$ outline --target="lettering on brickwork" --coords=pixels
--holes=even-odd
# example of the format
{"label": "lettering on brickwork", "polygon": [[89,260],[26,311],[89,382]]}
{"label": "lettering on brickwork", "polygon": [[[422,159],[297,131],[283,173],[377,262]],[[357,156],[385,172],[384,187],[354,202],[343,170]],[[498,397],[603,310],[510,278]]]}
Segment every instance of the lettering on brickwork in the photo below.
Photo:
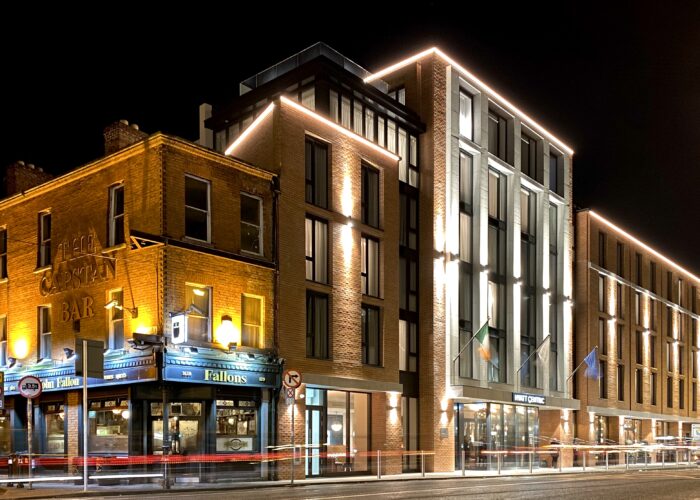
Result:
{"label": "lettering on brickwork", "polygon": [[[42,274],[40,282],[40,292],[42,296],[48,296],[89,286],[116,278],[116,260],[98,255],[95,234],[89,233],[87,234],[79,234],[64,240],[59,244],[56,259],[51,267]],[[74,301],[67,303],[69,318],[63,321],[79,319],[83,317],[91,317],[92,305],[91,297],[88,304],[85,297],[82,303]],[[66,310],[62,311],[64,319]]]}

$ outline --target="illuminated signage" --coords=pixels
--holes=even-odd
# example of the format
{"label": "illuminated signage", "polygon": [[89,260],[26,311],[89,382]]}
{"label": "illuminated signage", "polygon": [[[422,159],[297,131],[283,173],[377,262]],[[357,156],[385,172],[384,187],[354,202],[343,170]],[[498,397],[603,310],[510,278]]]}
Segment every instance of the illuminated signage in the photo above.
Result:
{"label": "illuminated signage", "polygon": [[516,403],[530,404],[539,405],[546,405],[546,400],[544,396],[528,394],[524,393],[512,393],[512,401]]}

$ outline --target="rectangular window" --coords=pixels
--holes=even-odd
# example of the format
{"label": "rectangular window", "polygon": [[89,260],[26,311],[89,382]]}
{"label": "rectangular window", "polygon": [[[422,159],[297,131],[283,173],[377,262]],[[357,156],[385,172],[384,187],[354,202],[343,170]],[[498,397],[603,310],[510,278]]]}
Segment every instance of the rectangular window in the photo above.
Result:
{"label": "rectangular window", "polygon": [[650,326],[652,331],[657,331],[657,324],[658,308],[655,300],[650,298],[649,300],[650,316]]}
{"label": "rectangular window", "polygon": [[329,359],[329,318],[328,295],[307,291],[306,302],[306,356],[314,358],[325,359]]}
{"label": "rectangular window", "polygon": [[697,383],[693,381],[692,385],[691,402],[692,411],[697,411]]}
{"label": "rectangular window", "polygon": [[341,101],[341,125],[349,130],[351,127],[351,105],[350,100],[347,96],[342,96]]}
{"label": "rectangular window", "polygon": [[488,152],[506,162],[508,161],[507,155],[508,149],[508,131],[507,120],[493,111],[489,109],[488,118]]}
{"label": "rectangular window", "polygon": [[656,348],[657,343],[657,339],[656,335],[650,335],[649,338],[650,342],[649,351],[649,356],[650,358],[649,363],[652,368],[657,368],[656,353],[657,349]]}
{"label": "rectangular window", "polygon": [[241,341],[243,346],[259,348],[263,348],[263,298],[258,296],[253,296],[245,294],[241,296]]}
{"label": "rectangular window", "polygon": [[549,204],[549,243],[551,249],[556,249],[558,242],[558,207],[554,204]]}
{"label": "rectangular window", "polygon": [[312,110],[315,110],[315,87],[311,86],[311,87],[306,88],[301,91],[301,104],[306,107]]}
{"label": "rectangular window", "polygon": [[673,378],[669,376],[668,378],[667,376],[666,393],[667,400],[665,405],[669,408],[673,408]]}
{"label": "rectangular window", "polygon": [[655,406],[657,405],[657,373],[653,372],[652,371],[650,378],[650,394],[651,404]]}
{"label": "rectangular window", "polygon": [[643,404],[643,381],[642,376],[644,371],[640,369],[635,369],[635,389],[636,397],[635,399],[637,404]]}
{"label": "rectangular window", "polygon": [[673,290],[673,275],[671,271],[667,271],[667,276],[666,295],[668,300],[673,302],[674,301]]}
{"label": "rectangular window", "polygon": [[505,180],[501,174],[494,170],[489,169],[488,186],[488,214],[491,219],[504,220],[505,210],[505,202],[503,194]]}
{"label": "rectangular window", "polygon": [[606,296],[607,296],[606,292],[607,290],[605,277],[599,274],[598,279],[598,308],[599,312],[606,313],[606,301],[607,303]]}
{"label": "rectangular window", "polygon": [[459,134],[464,137],[473,140],[473,99],[471,95],[460,89],[459,112]]}
{"label": "rectangular window", "polygon": [[186,311],[188,312],[187,319],[187,337],[188,341],[211,342],[211,287],[194,284],[186,283],[186,291],[185,298],[187,305]]}
{"label": "rectangular window", "polygon": [[599,232],[598,236],[598,262],[600,267],[605,268],[607,263],[606,260],[607,240],[607,236],[604,232]]}
{"label": "rectangular window", "polygon": [[399,322],[399,371],[417,372],[417,323],[401,320]]}
{"label": "rectangular window", "polygon": [[418,161],[419,163],[418,154],[418,142],[417,137],[413,135],[409,135],[409,171],[408,173],[409,177],[408,181],[409,185],[414,187],[418,187],[419,174]]}
{"label": "rectangular window", "polygon": [[397,139],[396,136],[396,123],[392,120],[387,119],[387,149],[393,153],[397,153],[396,144]]}
{"label": "rectangular window", "polygon": [[330,100],[329,104],[331,120],[338,124],[339,118],[339,97],[337,92],[333,90],[330,90]]}
{"label": "rectangular window", "polygon": [[563,158],[559,155],[550,149],[549,166],[549,190],[555,192],[564,197],[564,186],[563,163]]}
{"label": "rectangular window", "polygon": [[398,146],[399,166],[399,180],[403,182],[408,182],[408,157],[409,153],[408,148],[407,131],[400,127],[398,129]]}
{"label": "rectangular window", "polygon": [[616,345],[617,343],[616,347],[617,353],[616,354],[619,361],[622,362],[624,355],[624,325],[617,325]]}
{"label": "rectangular window", "polygon": [[606,325],[606,321],[602,318],[598,320],[598,340],[599,344],[598,345],[600,354],[604,356],[608,354],[608,337]]}
{"label": "rectangular window", "polygon": [[8,259],[7,254],[7,228],[0,228],[0,280],[5,279],[8,277],[7,263]]}
{"label": "rectangular window", "polygon": [[52,353],[52,337],[51,310],[51,306],[38,306],[38,322],[39,344],[38,355],[39,353],[39,359],[51,359]]}
{"label": "rectangular window", "polygon": [[186,174],[185,179],[185,236],[199,240],[209,242],[210,240],[210,182]]}
{"label": "rectangular window", "polygon": [[533,138],[524,133],[521,133],[521,169],[522,173],[533,179],[541,182],[540,176],[538,174],[539,142]]}
{"label": "rectangular window", "polygon": [[363,339],[362,343],[363,353],[363,363],[370,365],[379,366],[381,363],[381,338],[380,313],[379,308],[363,304],[362,307],[362,325]]}
{"label": "rectangular window", "polygon": [[377,297],[379,294],[379,241],[373,238],[364,235],[361,240],[361,255],[362,259],[361,268],[361,288],[363,294]]}
{"label": "rectangular window", "polygon": [[678,370],[677,370],[680,375],[684,375],[685,369],[685,350],[683,345],[679,345],[677,346],[678,350]]}
{"label": "rectangular window", "polygon": [[685,405],[685,380],[683,379],[679,379],[679,409],[684,409]]}
{"label": "rectangular window", "polygon": [[375,227],[379,227],[379,188],[380,186],[379,171],[367,165],[362,164],[362,184],[361,203],[362,223]]}
{"label": "rectangular window", "polygon": [[7,316],[0,316],[0,367],[4,367],[7,366]]}
{"label": "rectangular window", "polygon": [[116,301],[115,303],[122,307],[112,307],[108,310],[109,320],[109,349],[124,349],[124,333],[123,290],[112,290],[109,294],[109,302]]}
{"label": "rectangular window", "polygon": [[624,269],[624,252],[625,254],[624,244],[618,242],[616,246],[616,259],[617,269],[616,271],[619,276],[625,278]]}
{"label": "rectangular window", "polygon": [[413,250],[417,250],[418,224],[418,219],[417,200],[406,193],[400,193],[400,211],[400,245]]}
{"label": "rectangular window", "polygon": [[120,184],[109,188],[109,223],[108,246],[115,246],[125,242],[124,215],[124,186]]}
{"label": "rectangular window", "polygon": [[643,345],[643,332],[639,331],[636,331],[636,364],[643,364],[643,356],[644,352]]}
{"label": "rectangular window", "polygon": [[38,227],[38,243],[37,266],[38,268],[49,266],[51,263],[51,213],[47,212],[43,212],[39,214]]}
{"label": "rectangular window", "polygon": [[638,253],[635,254],[636,268],[636,283],[640,286],[642,286],[642,282],[643,280],[642,276],[643,270],[643,264],[642,255]]}
{"label": "rectangular window", "polygon": [[305,241],[306,263],[306,279],[322,283],[328,283],[328,223],[325,221],[307,216],[305,222]]}
{"label": "rectangular window", "polygon": [[637,325],[641,325],[641,295],[639,292],[635,292],[634,299],[634,308],[635,324]]}
{"label": "rectangular window", "polygon": [[657,267],[655,262],[650,262],[650,285],[649,285],[652,293],[656,294],[657,293],[656,278],[657,275],[656,268]]}
{"label": "rectangular window", "polygon": [[399,260],[399,305],[401,309],[413,312],[417,312],[418,293],[417,288],[418,275],[417,270],[417,260],[414,258],[401,256]]}
{"label": "rectangular window", "polygon": [[248,399],[234,399],[230,400],[216,400],[216,452],[230,453],[235,446],[239,452],[250,451],[259,451],[258,438],[260,431],[258,415],[258,402]]}
{"label": "rectangular window", "polygon": [[375,138],[374,129],[374,118],[375,116],[374,111],[368,108],[365,108],[365,137],[369,140],[374,142]]}
{"label": "rectangular window", "polygon": [[328,204],[328,145],[311,139],[307,137],[305,143],[305,180],[306,184],[305,199],[307,203],[313,204],[322,208],[327,208]]}
{"label": "rectangular window", "polygon": [[358,101],[354,101],[353,106],[353,130],[357,135],[362,136],[363,134],[363,111],[362,104]]}
{"label": "rectangular window", "polygon": [[677,303],[680,307],[684,307],[683,304],[683,281],[680,277],[677,282]]}
{"label": "rectangular window", "polygon": [[378,116],[377,119],[377,140],[378,144],[382,147],[386,147],[386,122],[384,117]]}
{"label": "rectangular window", "polygon": [[624,365],[618,363],[617,368],[617,399],[620,401],[624,401]]}
{"label": "rectangular window", "polygon": [[616,288],[616,295],[617,317],[618,320],[624,320],[625,316],[625,310],[624,289],[622,283],[617,283]]}
{"label": "rectangular window", "polygon": [[263,244],[262,239],[263,235],[262,226],[263,222],[262,201],[260,198],[244,193],[240,193],[240,216],[241,238],[241,250],[255,254],[262,255],[263,251]]}
{"label": "rectangular window", "polygon": [[599,382],[599,399],[607,399],[608,394],[607,387],[607,362],[603,360],[599,360],[599,371],[600,375]]}
{"label": "rectangular window", "polygon": [[473,197],[473,157],[469,154],[463,151],[460,151],[459,162],[459,192],[460,208],[471,210]]}

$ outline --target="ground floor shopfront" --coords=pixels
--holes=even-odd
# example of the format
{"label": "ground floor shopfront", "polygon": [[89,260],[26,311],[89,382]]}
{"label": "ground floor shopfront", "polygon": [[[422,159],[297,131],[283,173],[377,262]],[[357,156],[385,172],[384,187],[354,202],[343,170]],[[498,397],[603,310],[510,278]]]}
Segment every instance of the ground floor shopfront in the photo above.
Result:
{"label": "ground floor shopfront", "polygon": [[[166,355],[135,353],[105,359],[105,378],[100,381],[88,379],[88,451],[90,456],[103,458],[104,469],[115,468],[145,471],[160,466],[158,456],[164,454],[193,457],[173,470],[172,474],[184,477],[213,480],[230,470],[238,477],[269,478],[273,472],[260,457],[261,452],[269,450],[275,439],[276,399],[280,367],[275,358],[254,353],[239,355],[201,348],[197,351],[187,353],[174,349]],[[17,393],[17,384],[22,377],[30,374],[40,377],[44,391],[32,403],[32,452],[39,460],[41,467],[70,469],[82,452],[82,378],[75,376],[74,366],[66,366],[19,370],[5,374],[6,408],[0,418],[0,451],[5,455],[28,452],[28,401]],[[238,455],[236,460],[224,460],[225,455]]]}

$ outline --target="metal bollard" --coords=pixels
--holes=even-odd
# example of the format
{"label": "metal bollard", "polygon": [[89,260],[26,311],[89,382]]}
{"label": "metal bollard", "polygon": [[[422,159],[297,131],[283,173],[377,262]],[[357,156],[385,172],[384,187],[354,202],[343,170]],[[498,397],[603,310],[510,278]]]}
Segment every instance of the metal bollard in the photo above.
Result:
{"label": "metal bollard", "polygon": [[609,453],[606,449],[605,454],[605,465],[606,471],[609,470]]}
{"label": "metal bollard", "polygon": [[662,451],[662,469],[665,465],[665,451]]}
{"label": "metal bollard", "polygon": [[501,473],[501,454],[498,454],[497,457],[497,465],[498,475],[502,474]]}
{"label": "metal bollard", "polygon": [[466,450],[463,449],[462,452],[462,476],[465,477],[466,475]]}
{"label": "metal bollard", "polygon": [[677,449],[675,454],[676,456],[676,462],[677,466],[680,466],[679,457],[679,453]]}
{"label": "metal bollard", "polygon": [[562,449],[560,447],[557,452],[558,454],[558,459],[559,471],[561,474],[562,470],[562,464],[563,460],[562,453],[561,454]]}
{"label": "metal bollard", "polygon": [[533,471],[532,456],[532,451],[530,451],[529,455],[528,453],[529,461],[529,472],[531,475]]}
{"label": "metal bollard", "polygon": [[646,451],[644,453],[644,460],[645,468],[649,467],[648,466],[648,455]]}
{"label": "metal bollard", "polygon": [[629,470],[629,453],[627,452],[625,452],[625,460],[626,470]]}
{"label": "metal bollard", "polygon": [[422,449],[421,454],[421,475],[424,479],[425,475],[425,453]]}
{"label": "metal bollard", "polygon": [[378,450],[377,453],[377,479],[381,479],[381,450]]}
{"label": "metal bollard", "polygon": [[583,470],[585,473],[586,469],[586,451],[584,451],[583,454]]}

